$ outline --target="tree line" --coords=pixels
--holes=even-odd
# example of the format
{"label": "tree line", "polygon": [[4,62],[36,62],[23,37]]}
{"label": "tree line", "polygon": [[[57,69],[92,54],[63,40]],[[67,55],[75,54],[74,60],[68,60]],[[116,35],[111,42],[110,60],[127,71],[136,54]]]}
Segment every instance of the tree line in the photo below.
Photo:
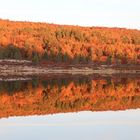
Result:
{"label": "tree line", "polygon": [[[4,47],[0,46],[0,59],[13,59],[20,60],[24,59],[32,61],[34,64],[38,64],[41,61],[47,61],[55,63],[60,63],[77,64],[90,64],[95,62],[92,59],[92,54],[93,49],[90,49],[88,55],[86,56],[80,54],[73,57],[69,56],[67,53],[63,54],[60,48],[57,53],[50,51],[46,49],[44,54],[40,55],[37,51],[32,51],[32,53],[27,53],[29,52],[25,49],[16,47],[15,46],[11,44],[9,45]],[[108,56],[107,60],[102,64],[106,64],[111,65],[112,61],[112,57],[110,56]]]}
{"label": "tree line", "polygon": [[56,62],[79,63],[90,63],[95,62],[93,63],[108,64],[140,64],[140,30],[134,30],[118,28],[112,28],[90,27],[68,26],[49,24],[44,23],[24,22],[16,22],[5,20],[0,20],[0,46],[2,46],[0,52],[0,58],[27,59],[31,60],[36,63],[39,63],[39,61],[44,60]]}

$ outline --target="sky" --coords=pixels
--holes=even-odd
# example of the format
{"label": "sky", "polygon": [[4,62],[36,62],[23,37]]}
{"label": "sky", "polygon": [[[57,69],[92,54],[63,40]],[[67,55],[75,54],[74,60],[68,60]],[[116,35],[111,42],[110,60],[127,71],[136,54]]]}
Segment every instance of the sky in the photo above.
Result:
{"label": "sky", "polygon": [[61,24],[77,25],[86,26],[99,26],[116,27],[120,27],[131,28],[140,29],[140,0],[0,0],[0,18],[3,19],[7,19],[19,21],[28,21],[43,22]]}

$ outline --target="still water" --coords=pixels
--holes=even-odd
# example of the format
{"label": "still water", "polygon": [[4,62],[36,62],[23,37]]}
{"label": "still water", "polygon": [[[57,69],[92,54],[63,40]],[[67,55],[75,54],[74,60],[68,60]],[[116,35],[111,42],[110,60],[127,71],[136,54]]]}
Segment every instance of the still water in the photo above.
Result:
{"label": "still water", "polygon": [[27,139],[34,140],[83,140],[103,140],[125,140],[123,139],[132,140],[140,140],[140,134],[139,132],[140,128],[140,78],[133,76],[99,76],[95,75],[89,76],[63,76],[47,76],[33,78],[26,80],[0,81],[0,139],[5,140],[23,140]]}

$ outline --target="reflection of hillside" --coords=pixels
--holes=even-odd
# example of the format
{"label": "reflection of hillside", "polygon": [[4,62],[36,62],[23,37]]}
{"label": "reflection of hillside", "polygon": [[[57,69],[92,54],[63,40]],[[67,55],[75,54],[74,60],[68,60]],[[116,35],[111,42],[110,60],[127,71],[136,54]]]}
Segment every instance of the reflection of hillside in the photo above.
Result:
{"label": "reflection of hillside", "polygon": [[99,79],[89,80],[89,79],[73,81],[61,80],[62,81],[57,80],[49,81],[50,80],[40,81],[34,80],[34,83],[28,82],[22,82],[8,83],[6,82],[0,83],[0,117],[18,116],[21,115],[21,116],[32,115],[49,114],[63,112],[71,112],[87,110],[96,111],[118,110],[131,109],[140,108],[140,79],[132,79],[134,80],[126,79],[113,79],[108,78],[104,79]]}

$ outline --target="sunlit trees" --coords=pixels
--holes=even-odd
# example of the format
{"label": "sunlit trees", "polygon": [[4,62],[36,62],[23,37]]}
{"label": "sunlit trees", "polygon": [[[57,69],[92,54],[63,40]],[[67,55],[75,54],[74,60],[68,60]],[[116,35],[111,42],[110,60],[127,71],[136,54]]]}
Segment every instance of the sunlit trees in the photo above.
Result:
{"label": "sunlit trees", "polygon": [[39,57],[47,61],[61,62],[69,62],[69,63],[74,61],[78,63],[82,62],[87,63],[91,62],[96,63],[102,64],[107,62],[108,56],[112,57],[111,63],[129,63],[140,64],[140,30],[135,30],[116,28],[87,27],[73,26],[47,24],[43,23],[23,22],[15,22],[4,20],[0,20],[0,46],[6,48],[10,44],[16,48],[13,54],[13,49],[9,48],[10,52],[6,49],[2,55],[3,48],[0,52],[0,58],[6,57],[17,59],[24,59],[24,58],[32,60],[32,53],[34,52],[38,53]]}

